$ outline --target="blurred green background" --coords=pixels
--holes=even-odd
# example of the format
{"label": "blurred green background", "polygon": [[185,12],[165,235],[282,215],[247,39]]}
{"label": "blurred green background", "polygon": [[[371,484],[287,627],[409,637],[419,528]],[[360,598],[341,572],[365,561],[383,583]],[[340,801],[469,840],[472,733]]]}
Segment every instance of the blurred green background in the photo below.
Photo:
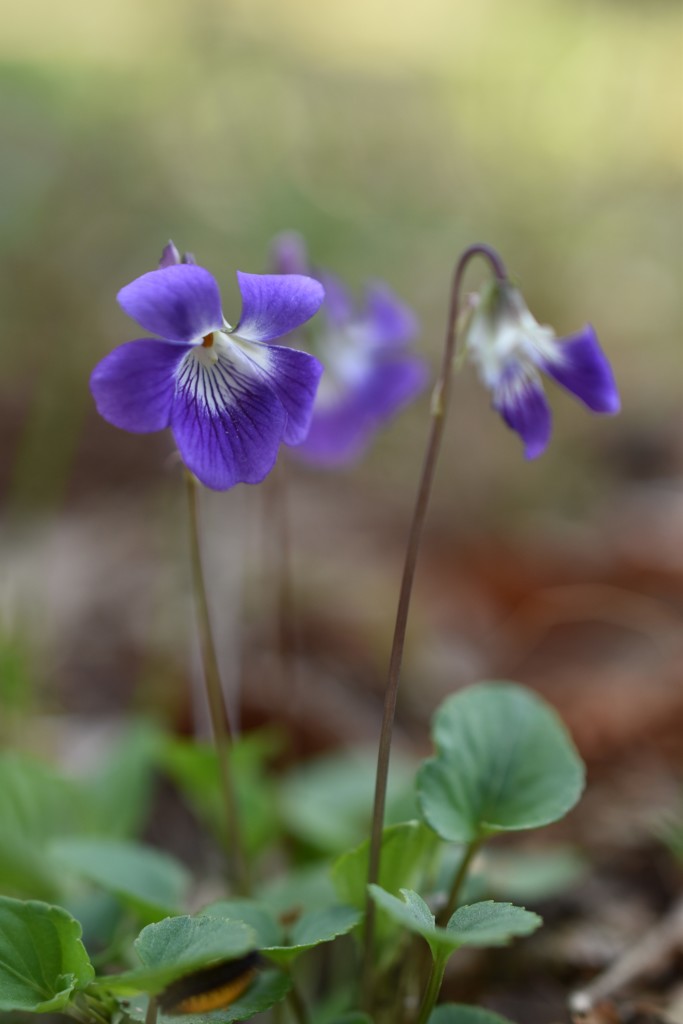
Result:
{"label": "blurred green background", "polygon": [[[222,283],[228,316],[235,317],[234,269],[264,270],[269,241],[275,232],[297,227],[308,240],[312,257],[359,286],[367,276],[387,280],[420,313],[424,348],[436,359],[441,342],[451,267],[459,250],[476,239],[498,245],[537,318],[567,333],[592,320],[612,361],[623,393],[624,414],[617,420],[595,422],[564,396],[557,396],[555,452],[532,466],[522,466],[519,443],[487,412],[488,400],[469,373],[457,384],[458,408],[451,425],[446,459],[455,458],[468,508],[490,507],[490,480],[495,476],[497,503],[512,495],[526,503],[560,505],[603,485],[631,457],[671,444],[670,431],[680,434],[683,225],[681,196],[683,19],[679,2],[613,0],[424,0],[417,6],[382,0],[348,0],[343,5],[312,0],[119,0],[105,3],[31,1],[7,7],[0,41],[3,193],[0,216],[1,416],[0,484],[7,508],[55,509],[83,492],[138,484],[171,448],[170,439],[131,439],[96,421],[86,383],[90,369],[112,346],[137,334],[114,303],[117,289],[154,265],[169,236],[213,271]],[[357,475],[362,484],[380,467],[388,479],[412,487],[427,404],[384,436]]]}

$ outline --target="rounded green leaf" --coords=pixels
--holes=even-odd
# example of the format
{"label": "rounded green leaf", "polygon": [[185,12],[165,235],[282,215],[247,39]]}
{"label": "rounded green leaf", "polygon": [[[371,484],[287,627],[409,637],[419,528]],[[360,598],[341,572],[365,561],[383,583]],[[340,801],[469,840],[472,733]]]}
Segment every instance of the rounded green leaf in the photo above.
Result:
{"label": "rounded green leaf", "polygon": [[107,976],[107,985],[112,991],[124,994],[146,993],[157,994],[178,978],[216,963],[238,958],[257,947],[254,930],[242,922],[205,915],[196,917],[182,916],[169,918],[144,928],[134,943],[138,955],[144,966],[122,974]]}
{"label": "rounded green leaf", "polygon": [[[299,765],[282,779],[280,789],[280,807],[283,820],[290,832],[303,841],[327,853],[338,853],[359,842],[368,831],[371,818],[377,757],[375,751],[351,750],[318,758]],[[386,821],[393,822],[415,816],[413,790],[414,765],[395,755],[392,760],[388,783]]]}
{"label": "rounded green leaf", "polygon": [[584,768],[568,733],[555,711],[530,691],[511,683],[482,683],[469,688],[447,699],[435,716],[433,731],[436,755],[424,763],[418,773],[418,801],[423,818],[443,838],[450,841],[468,843],[498,832],[534,828],[560,819],[578,800],[584,786]]}
{"label": "rounded green leaf", "polygon": [[74,991],[85,987],[94,979],[94,971],[81,940],[81,925],[63,909],[36,901],[23,902],[3,896],[0,900],[0,1011],[20,1010],[40,1013],[58,1011],[67,1006]]}
{"label": "rounded green leaf", "polygon": [[429,1019],[429,1024],[513,1024],[510,1021],[493,1012],[476,1007],[460,1004],[442,1004],[433,1011]]}
{"label": "rounded green leaf", "polygon": [[68,870],[114,894],[134,910],[146,922],[158,921],[181,908],[190,884],[190,876],[184,866],[166,853],[136,842],[110,839],[73,838],[56,840],[50,846],[50,853]]}

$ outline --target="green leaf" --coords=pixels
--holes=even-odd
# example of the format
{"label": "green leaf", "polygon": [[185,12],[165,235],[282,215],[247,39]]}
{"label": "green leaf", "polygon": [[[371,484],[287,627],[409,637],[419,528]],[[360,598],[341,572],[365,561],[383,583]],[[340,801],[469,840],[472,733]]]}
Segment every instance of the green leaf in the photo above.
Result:
{"label": "green leaf", "polygon": [[[426,863],[436,847],[438,841],[434,833],[420,822],[412,821],[386,827],[383,832],[380,871],[380,883],[383,889],[391,893],[398,893],[402,885],[420,884]],[[365,909],[368,875],[369,843],[367,839],[359,847],[341,856],[332,867],[332,878],[341,900],[361,910]],[[391,917],[381,914],[377,918],[375,930],[380,959],[389,954],[397,931]]]}
{"label": "green leaf", "polygon": [[268,905],[257,901],[244,899],[245,900],[222,900],[207,906],[200,911],[201,916],[209,916],[243,922],[253,930],[255,937],[255,946],[260,949],[267,946],[276,946],[281,943],[283,936],[283,929],[270,909]]}
{"label": "green leaf", "polygon": [[25,902],[0,896],[0,1011],[20,1010],[40,1013],[60,1010],[67,1006],[74,991],[85,987],[94,979],[94,971],[81,941],[81,926],[67,912],[60,908],[36,901]]}
{"label": "green leaf", "polygon": [[374,884],[369,887],[373,899],[394,919],[416,934],[422,935],[428,943],[435,957],[464,946],[484,946],[505,945],[512,937],[530,934],[543,923],[538,915],[507,903],[483,902],[459,908],[452,916],[445,928],[436,925],[434,916],[425,902],[416,892],[401,889],[402,900],[395,897]]}
{"label": "green leaf", "polygon": [[108,756],[105,765],[100,774],[88,781],[87,786],[97,811],[98,831],[109,837],[125,839],[137,834],[145,821],[151,796],[154,763],[164,742],[164,736],[156,725],[141,718],[129,725]]}
{"label": "green leaf", "polygon": [[[380,883],[383,888],[392,893],[397,893],[402,885],[412,882],[423,869],[425,861],[434,849],[436,842],[433,833],[420,822],[412,821],[386,827],[382,833]],[[360,909],[365,908],[366,888],[368,875],[369,841],[365,840],[361,845],[338,858],[332,869],[332,877],[340,899]]]}
{"label": "green leaf", "polygon": [[332,1024],[372,1024],[372,1019],[367,1014],[359,1012],[352,1012],[339,1017],[337,1017]]}
{"label": "green leaf", "polygon": [[256,938],[253,930],[244,923],[206,915],[194,917],[186,916],[174,917],[146,926],[133,944],[144,966],[118,975],[108,976],[106,982],[111,991],[124,994],[148,993],[152,995],[158,994],[174,980],[212,964],[238,958],[257,947]]}
{"label": "green leaf", "polygon": [[[230,747],[230,759],[234,775],[244,831],[244,838],[248,853],[253,856],[267,848],[278,834],[279,824],[273,786],[265,771],[268,762],[279,749],[279,739],[269,733],[256,733],[241,737]],[[216,751],[212,745],[200,745],[193,742],[168,739],[162,754],[162,763],[179,787],[206,827],[225,845],[227,841],[224,803]]]}
{"label": "green leaf", "polygon": [[166,853],[138,843],[111,839],[72,838],[54,841],[49,848],[50,854],[63,863],[64,868],[116,895],[146,922],[156,921],[178,911],[182,905],[189,888],[190,877],[184,866]]}
{"label": "green leaf", "polygon": [[[164,1024],[178,1024],[179,1020],[184,1024],[232,1024],[232,1022],[245,1020],[267,1010],[285,997],[291,987],[291,981],[288,975],[276,970],[267,970],[259,975],[247,991],[229,1007],[204,1014],[193,1014],[178,1016],[160,1013],[157,1019]],[[127,1010],[128,1015],[136,1020],[145,1021],[147,1001],[143,996],[133,1000]]]}
{"label": "green leaf", "polygon": [[539,915],[509,903],[502,903],[491,901],[486,901],[458,908],[451,917],[446,927],[446,931],[451,940],[457,940],[460,946],[495,946],[507,944],[512,937],[529,935],[541,926],[542,920]]}
{"label": "green leaf", "polygon": [[306,912],[293,925],[286,944],[263,948],[262,953],[279,964],[288,964],[304,952],[310,949],[331,941],[340,936],[346,934],[358,924],[362,915],[358,910],[348,906],[339,905]]}
{"label": "green leaf", "polygon": [[471,1006],[459,1004],[442,1004],[433,1011],[429,1019],[429,1024],[513,1024],[510,1021],[490,1011]]}
{"label": "green leaf", "polygon": [[254,929],[256,944],[262,953],[278,964],[287,965],[304,952],[350,931],[360,921],[361,913],[352,907],[337,905],[305,912],[296,920],[290,930],[283,927],[265,905],[249,900],[236,901],[223,901],[204,908],[201,915],[223,916],[242,921]]}
{"label": "green leaf", "polygon": [[[280,792],[281,814],[288,829],[301,840],[327,853],[338,853],[360,841],[367,833],[371,818],[376,768],[376,753],[356,750],[317,758],[297,767],[282,782]],[[393,756],[387,798],[387,821],[391,823],[416,814],[412,790],[414,766]]]}
{"label": "green leaf", "polygon": [[93,826],[94,811],[85,793],[77,784],[60,777],[40,761],[24,755],[8,753],[0,756],[0,890],[16,896],[39,897],[49,900],[57,899],[62,893],[62,882],[58,868],[45,856],[45,846],[54,837],[76,832],[82,833]]}
{"label": "green leaf", "polygon": [[578,800],[584,785],[583,765],[564,726],[554,711],[533,693],[511,683],[482,683],[467,689],[447,699],[435,716],[433,731],[436,755],[424,763],[418,773],[418,800],[423,817],[442,838],[456,842],[469,843],[498,832],[534,828],[560,819]]}
{"label": "green leaf", "polygon": [[498,898],[535,901],[543,900],[561,893],[579,881],[586,873],[587,864],[577,851],[565,845],[543,850],[492,850],[485,850],[482,871],[486,879],[488,894]]}

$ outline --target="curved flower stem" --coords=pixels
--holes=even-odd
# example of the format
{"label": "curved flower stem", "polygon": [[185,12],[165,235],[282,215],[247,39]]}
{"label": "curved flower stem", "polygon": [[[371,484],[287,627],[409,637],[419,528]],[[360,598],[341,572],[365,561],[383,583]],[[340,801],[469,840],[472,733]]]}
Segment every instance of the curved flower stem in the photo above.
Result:
{"label": "curved flower stem", "polygon": [[473,840],[467,847],[462,860],[456,873],[452,884],[447,903],[438,915],[437,924],[440,926],[447,924],[457,907],[461,888],[467,877],[471,863],[482,843],[484,839],[481,838]]}
{"label": "curved flower stem", "polygon": [[194,476],[187,470],[185,474],[187,488],[192,575],[200,642],[204,680],[211,719],[213,735],[219,764],[219,775],[223,793],[230,850],[230,866],[237,891],[242,895],[247,895],[250,889],[247,862],[244,851],[235,785],[230,760],[229,748],[233,738],[233,732],[222,689],[211,623],[200,549],[197,493],[198,485]]}
{"label": "curved flower stem", "polygon": [[429,1018],[437,1000],[441,987],[448,957],[448,953],[436,957],[433,962],[431,971],[420,1009],[416,1024],[428,1024]]}
{"label": "curved flower stem", "polygon": [[[456,344],[456,334],[460,305],[460,292],[465,271],[472,257],[481,256],[489,262],[495,275],[501,280],[508,278],[504,266],[496,251],[483,244],[476,244],[467,248],[460,257],[454,271],[445,341],[441,366],[433,392],[431,404],[431,428],[423,464],[407,545],[388,672],[379,745],[369,858],[368,884],[377,883],[379,876],[382,836],[391,745],[399,681],[412,588],[421,538],[443,434],[451,387],[451,372]],[[366,901],[364,944],[363,981],[364,1003],[369,1004],[372,988],[372,963],[374,939],[375,906],[368,894]]]}

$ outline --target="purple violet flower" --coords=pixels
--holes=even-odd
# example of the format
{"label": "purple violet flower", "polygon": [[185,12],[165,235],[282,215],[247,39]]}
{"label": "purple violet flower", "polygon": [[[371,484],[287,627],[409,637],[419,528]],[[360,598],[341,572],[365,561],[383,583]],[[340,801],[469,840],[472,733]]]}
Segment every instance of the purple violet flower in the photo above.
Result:
{"label": "purple violet flower", "polygon": [[316,397],[309,433],[296,453],[313,464],[335,466],[350,463],[362,455],[376,432],[424,389],[428,379],[428,369],[425,361],[403,351],[418,333],[417,318],[385,285],[377,283],[367,286],[363,305],[358,309],[341,282],[328,273],[315,273],[309,268],[304,241],[296,233],[285,233],[276,238],[272,250],[273,266],[283,273],[313,273],[325,286],[325,300],[313,336],[312,347],[326,368]]}
{"label": "purple violet flower", "polygon": [[318,359],[292,348],[275,346],[268,343],[299,328],[317,312],[325,296],[321,283],[306,276],[236,273],[242,300],[242,315],[233,329],[223,317],[218,286],[212,275],[186,255],[183,264],[172,242],[163,252],[161,268],[143,275],[121,290],[117,297],[123,310],[156,338],[144,338],[121,345],[104,358],[91,373],[90,386],[99,413],[116,427],[140,434],[171,428],[183,462],[206,487],[223,491],[240,482],[259,483],[275,464],[280,443],[299,445],[308,433],[314,399],[323,368]]}
{"label": "purple violet flower", "polygon": [[538,324],[529,311],[519,291],[508,281],[496,279],[485,286],[479,295],[464,334],[466,349],[484,384],[492,393],[492,404],[510,428],[519,434],[525,445],[524,454],[527,459],[537,458],[548,445],[551,433],[551,412],[544,393],[541,374],[545,373],[573,394],[593,412],[615,415],[620,409],[620,400],[612,369],[599,344],[594,328],[587,324],[579,333],[558,340],[552,328]]}

